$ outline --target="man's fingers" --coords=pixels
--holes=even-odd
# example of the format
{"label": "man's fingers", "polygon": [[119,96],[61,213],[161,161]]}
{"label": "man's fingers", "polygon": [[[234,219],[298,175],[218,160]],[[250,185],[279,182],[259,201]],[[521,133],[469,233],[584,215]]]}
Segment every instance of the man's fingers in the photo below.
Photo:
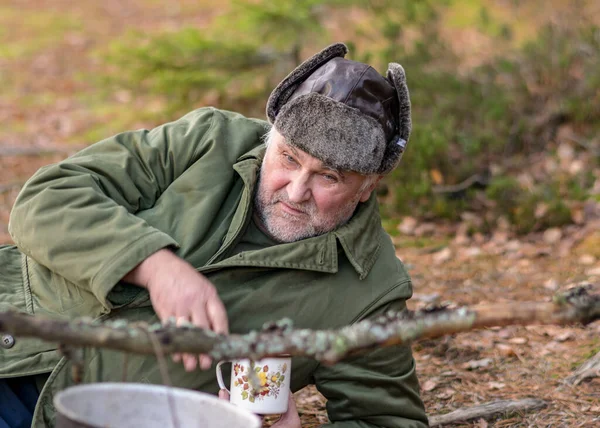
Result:
{"label": "man's fingers", "polygon": [[[192,321],[195,326],[206,329],[210,329],[209,320],[204,310],[200,310],[202,311],[197,311],[192,314]],[[208,370],[211,366],[211,360],[209,356],[205,355],[201,355],[195,358],[196,362],[199,358],[199,365],[201,370]],[[186,366],[186,370],[188,370],[188,366]],[[195,364],[192,369],[192,371],[195,367]],[[191,368],[191,362],[190,365]]]}
{"label": "man's fingers", "polygon": [[[176,322],[176,326],[180,326],[185,323],[190,321],[185,317],[177,317]],[[173,354],[172,357],[172,361],[176,363],[179,363],[182,359],[182,355],[180,354]]]}
{"label": "man's fingers", "polygon": [[[190,354],[174,354],[172,357],[173,361],[177,363],[178,362],[183,361],[184,369],[189,372],[194,370],[198,365],[197,359],[194,355]],[[185,316],[177,317],[176,325],[179,326],[184,325],[190,323],[190,318]]]}
{"label": "man's fingers", "polygon": [[229,401],[230,397],[230,396],[226,389],[220,389],[218,395],[219,399],[226,400],[224,401]]}
{"label": "man's fingers", "polygon": [[200,369],[202,370],[206,370],[210,369],[212,361],[212,360],[209,356],[205,354],[201,354],[199,357],[200,365]]}
{"label": "man's fingers", "polygon": [[183,362],[185,370],[189,372],[195,370],[195,369],[197,365],[197,359],[195,355],[189,354],[184,354],[183,357]]}
{"label": "man's fingers", "polygon": [[288,399],[288,409],[275,424],[272,425],[272,428],[301,428],[301,422],[295,403],[292,392],[290,391]]}
{"label": "man's fingers", "polygon": [[295,400],[292,392],[290,391],[289,395],[288,396],[288,411],[292,410],[292,411],[296,412],[297,410],[295,403]]}
{"label": "man's fingers", "polygon": [[182,357],[182,355],[178,353],[179,354],[173,354],[172,357],[172,361],[176,363],[179,363],[181,361]]}
{"label": "man's fingers", "polygon": [[228,334],[229,332],[227,313],[225,308],[223,304],[218,295],[216,295],[207,301],[206,309],[209,321],[213,331],[219,334]]}
{"label": "man's fingers", "polygon": [[282,416],[281,420],[294,419],[298,417],[297,407],[296,409],[295,401],[293,397],[293,393],[290,391],[288,398],[288,408],[286,412]]}

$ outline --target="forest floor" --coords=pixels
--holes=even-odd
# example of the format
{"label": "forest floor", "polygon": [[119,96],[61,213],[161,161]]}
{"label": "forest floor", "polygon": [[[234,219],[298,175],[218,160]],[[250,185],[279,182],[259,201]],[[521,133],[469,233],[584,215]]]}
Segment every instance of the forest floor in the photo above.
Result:
{"label": "forest floor", "polygon": [[[575,386],[566,385],[563,380],[585,361],[600,351],[600,321],[584,327],[532,326],[507,326],[447,336],[441,339],[418,341],[413,345],[422,394],[428,414],[437,415],[498,400],[542,399],[548,404],[545,408],[528,413],[506,415],[489,421],[479,420],[451,426],[504,427],[583,427],[600,426],[600,378],[595,378]],[[467,240],[459,235],[440,232],[429,237],[425,246],[420,238],[398,238],[398,255],[409,268],[414,284],[414,296],[409,302],[409,309],[420,309],[432,304],[457,306],[518,301],[550,301],[555,294],[576,285],[588,283],[598,285],[600,280],[600,222],[596,221],[581,227],[564,229],[560,232],[526,236],[519,239],[509,238],[501,231],[490,237],[481,236]],[[305,420],[316,424],[325,422],[325,400],[310,388],[298,393],[300,405],[306,407]]]}
{"label": "forest floor", "polygon": [[[161,102],[123,92],[99,93],[88,79],[100,65],[93,53],[100,46],[131,29],[154,31],[187,25],[202,26],[211,16],[211,9],[201,1],[181,0],[164,5],[157,1],[113,0],[74,3],[66,0],[5,0],[0,6],[0,172],[0,243],[11,243],[7,228],[10,209],[23,182],[43,165],[60,160],[91,142],[119,131],[153,124],[135,113],[145,111],[160,112]],[[572,387],[563,382],[581,363],[600,351],[600,322],[583,327],[532,326],[494,328],[416,342],[413,347],[427,413],[435,415],[500,399],[540,398],[548,403],[545,409],[504,416],[493,421],[476,420],[457,426],[498,427],[581,427],[600,426],[600,379],[595,378]],[[490,236],[463,234],[461,225],[431,224],[405,219],[401,233],[394,237],[399,258],[406,264],[413,279],[415,296],[408,302],[411,309],[419,309],[431,304],[467,305],[516,301],[549,301],[555,293],[583,283],[600,284],[600,221],[595,219],[574,226],[518,237],[505,230],[498,230]],[[304,427],[311,427],[326,422],[325,400],[312,386],[295,394]]]}

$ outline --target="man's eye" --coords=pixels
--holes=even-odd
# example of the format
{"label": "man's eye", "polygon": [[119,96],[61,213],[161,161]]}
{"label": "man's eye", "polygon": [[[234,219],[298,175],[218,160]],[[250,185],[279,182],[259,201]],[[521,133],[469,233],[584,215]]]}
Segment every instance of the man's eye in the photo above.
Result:
{"label": "man's eye", "polygon": [[284,159],[285,157],[286,162],[291,163],[295,163],[295,159],[291,156],[287,154],[284,154]]}
{"label": "man's eye", "polygon": [[333,175],[329,174],[323,174],[322,176],[328,181],[332,182],[336,182],[337,181],[337,177]]}

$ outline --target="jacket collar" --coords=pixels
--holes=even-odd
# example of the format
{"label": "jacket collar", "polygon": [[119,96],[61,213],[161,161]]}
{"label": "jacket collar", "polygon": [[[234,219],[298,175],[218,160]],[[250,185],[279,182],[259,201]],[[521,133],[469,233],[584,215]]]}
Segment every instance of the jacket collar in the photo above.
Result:
{"label": "jacket collar", "polygon": [[[343,251],[361,279],[365,278],[376,261],[380,246],[381,233],[381,221],[376,197],[374,192],[368,202],[359,204],[355,213],[348,223],[326,234],[296,242],[280,244],[257,251],[245,252],[221,261],[214,265],[227,265],[264,266],[301,269],[333,273],[338,272],[338,253]],[[244,182],[244,192],[228,234],[232,243],[245,228],[251,217],[253,196],[258,179],[258,174],[265,152],[265,145],[260,145],[239,158],[234,167]]]}

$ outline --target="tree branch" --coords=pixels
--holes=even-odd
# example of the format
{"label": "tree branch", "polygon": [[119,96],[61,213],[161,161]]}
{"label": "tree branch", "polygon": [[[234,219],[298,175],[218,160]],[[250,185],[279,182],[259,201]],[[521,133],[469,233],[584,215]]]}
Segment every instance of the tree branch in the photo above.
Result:
{"label": "tree branch", "polygon": [[544,400],[529,398],[531,399],[514,400],[504,400],[487,403],[480,405],[467,408],[461,408],[447,414],[431,416],[429,418],[429,423],[431,427],[435,427],[453,423],[462,422],[481,418],[488,420],[493,417],[542,409],[548,405]]}
{"label": "tree branch", "polygon": [[284,353],[296,356],[308,356],[325,363],[334,363],[351,354],[381,346],[409,343],[418,339],[430,338],[494,326],[544,324],[565,325],[579,322],[584,324],[600,319],[600,295],[590,295],[585,288],[581,287],[555,298],[553,302],[516,302],[502,303],[450,310],[442,308],[416,312],[390,313],[375,320],[367,320],[335,330],[293,329],[289,320],[284,320],[265,326],[262,331],[254,331],[244,335],[218,335],[210,331],[196,328],[190,324],[177,327],[171,323],[163,325],[130,324],[123,320],[106,321],[102,323],[88,319],[79,319],[71,321],[37,317],[15,312],[0,312],[0,331],[23,337],[34,337],[70,345],[101,347],[136,353],[149,354],[155,353],[149,334],[155,335],[164,353],[177,353],[208,354],[217,360],[247,357],[255,359]]}
{"label": "tree branch", "polygon": [[471,176],[466,179],[460,183],[453,185],[437,185],[432,187],[432,192],[436,194],[456,194],[461,193],[472,187],[477,186],[484,188],[488,186],[490,181],[490,173],[479,173]]}

